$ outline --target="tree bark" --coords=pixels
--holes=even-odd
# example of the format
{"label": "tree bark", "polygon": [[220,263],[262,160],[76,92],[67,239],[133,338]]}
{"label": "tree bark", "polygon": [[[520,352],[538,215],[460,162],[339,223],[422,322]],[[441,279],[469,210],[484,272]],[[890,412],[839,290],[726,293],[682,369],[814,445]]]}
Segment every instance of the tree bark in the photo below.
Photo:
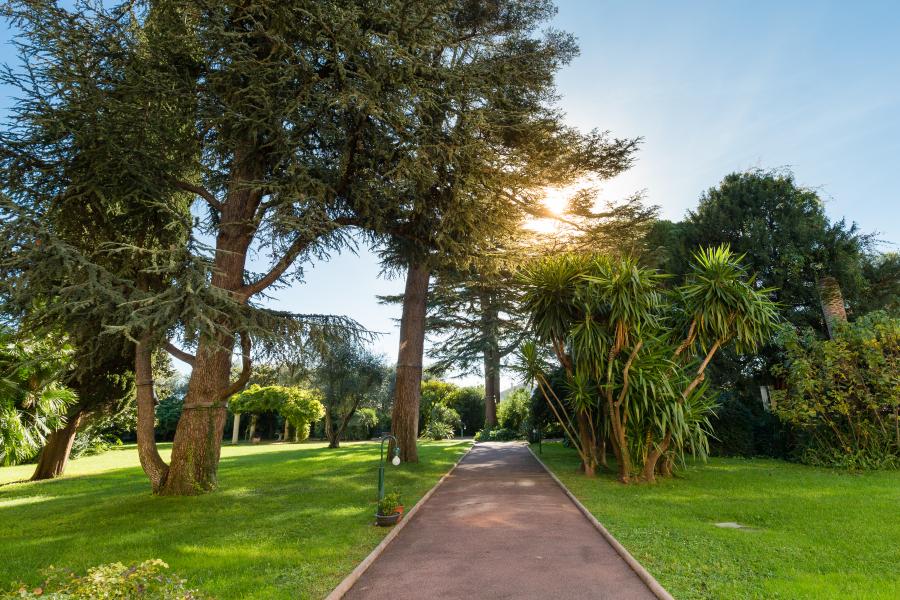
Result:
{"label": "tree bark", "polygon": [[595,476],[597,464],[596,449],[596,441],[591,426],[590,419],[590,415],[584,411],[578,411],[577,417],[580,441],[584,451],[584,455],[581,466],[584,474],[589,477]]}
{"label": "tree bark", "polygon": [[[227,412],[226,405],[227,398],[233,387],[230,382],[231,358],[237,332],[232,334],[222,333],[201,337],[196,354],[182,414],[176,430],[168,475],[160,493],[166,495],[194,495],[215,489],[217,482],[217,470]],[[261,192],[247,187],[246,182],[255,180],[261,173],[258,156],[243,147],[234,152],[232,178],[226,200],[222,205],[220,226],[216,239],[216,250],[211,285],[228,292],[239,302],[244,302],[253,291],[245,290],[244,281],[247,252],[256,230],[254,218],[261,199]],[[225,330],[237,330],[236,324],[224,320],[218,324]],[[249,376],[250,364],[247,355],[242,374]],[[249,353],[249,339],[241,335],[241,343]]]}
{"label": "tree bark", "polygon": [[79,411],[68,418],[67,424],[62,428],[51,433],[41,451],[36,468],[31,478],[32,481],[51,479],[62,475],[66,467],[78,427],[82,419],[83,412]]}
{"label": "tree bark", "polygon": [[834,340],[835,323],[847,320],[847,316],[844,301],[839,283],[833,276],[824,276],[819,279],[818,284],[821,306],[829,338]]}
{"label": "tree bark", "polygon": [[169,473],[169,468],[158,452],[155,439],[155,402],[153,387],[151,356],[152,351],[146,338],[136,345],[135,352],[135,375],[137,403],[137,443],[140,462],[151,483],[151,488],[154,493],[159,493],[165,484]]}
{"label": "tree bark", "polygon": [[326,437],[329,442],[329,448],[335,449],[340,447],[340,437],[337,433],[334,427],[334,422],[331,416],[331,410],[326,408],[325,417],[325,428],[324,426]]}
{"label": "tree bark", "polygon": [[486,348],[484,355],[485,385],[485,427],[494,428],[497,424],[497,405],[499,402],[499,375],[495,366],[492,352]]}
{"label": "tree bark", "polygon": [[498,317],[497,310],[493,307],[487,294],[481,294],[482,324],[483,333],[485,340],[484,357],[485,389],[485,427],[495,427],[497,423],[497,406],[500,400],[500,355],[497,338],[496,325]]}
{"label": "tree bark", "polygon": [[408,267],[401,320],[394,404],[392,412],[392,433],[398,440],[401,460],[405,462],[418,462],[417,445],[421,386],[427,300],[427,292],[430,275],[429,269],[425,265],[413,263]]}
{"label": "tree bark", "polygon": [[239,413],[235,413],[233,420],[232,445],[237,445],[239,440],[240,420],[241,418]]}

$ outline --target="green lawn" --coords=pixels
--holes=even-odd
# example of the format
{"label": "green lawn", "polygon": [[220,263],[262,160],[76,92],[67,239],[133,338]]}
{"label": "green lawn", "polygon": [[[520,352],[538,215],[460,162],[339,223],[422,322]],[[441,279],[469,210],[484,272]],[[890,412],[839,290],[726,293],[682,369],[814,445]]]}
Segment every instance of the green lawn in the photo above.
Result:
{"label": "green lawn", "polygon": [[[622,486],[606,475],[590,480],[577,473],[577,453],[558,444],[544,444],[543,460],[612,534],[679,600],[706,598],[726,599],[753,598],[897,600],[900,596],[900,472],[879,472],[857,475],[770,460],[711,459],[707,464],[689,467],[680,477],[653,485]],[[735,522],[752,527],[748,530],[720,529],[713,525],[718,522]]]}
{"label": "green lawn", "polygon": [[[51,564],[80,570],[106,562],[137,562],[150,558],[161,558],[192,585],[222,600],[241,598],[275,599],[322,598],[370,552],[388,531],[371,525],[373,520],[378,447],[377,443],[347,443],[341,449],[330,450],[320,443],[224,447],[220,468],[220,489],[214,493],[194,498],[161,498],[152,496],[133,449],[120,450],[71,462],[67,476],[54,481],[0,485],[0,591],[18,579],[30,584],[39,582],[39,570]],[[470,442],[450,441],[421,443],[419,465],[388,466],[386,487],[400,490],[405,505],[410,508],[469,447]],[[0,468],[0,484],[29,477],[32,466]]]}

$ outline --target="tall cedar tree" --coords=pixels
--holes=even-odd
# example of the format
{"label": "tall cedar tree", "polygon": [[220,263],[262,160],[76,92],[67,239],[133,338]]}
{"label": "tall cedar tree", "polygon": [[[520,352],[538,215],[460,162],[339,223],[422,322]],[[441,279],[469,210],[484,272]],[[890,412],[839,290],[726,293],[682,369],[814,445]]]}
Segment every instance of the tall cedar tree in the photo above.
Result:
{"label": "tall cedar tree", "polygon": [[540,36],[537,31],[556,11],[548,0],[500,0],[492,3],[459,1],[437,19],[448,34],[445,45],[429,49],[410,49],[428,66],[417,73],[421,86],[410,107],[411,118],[400,142],[408,154],[392,175],[398,202],[386,213],[380,247],[386,268],[406,274],[391,430],[398,439],[402,461],[417,461],[416,445],[429,281],[432,275],[446,269],[466,269],[493,236],[512,235],[526,214],[543,212],[539,197],[531,192],[543,186],[566,184],[593,170],[621,170],[636,143],[631,140],[608,140],[604,134],[580,135],[562,126],[555,108],[554,73],[574,56],[576,48],[570,35],[550,30]]}
{"label": "tall cedar tree", "polygon": [[[460,30],[451,26],[461,13],[456,2],[291,1],[287,2],[129,2],[106,10],[84,1],[70,11],[44,2],[25,0],[8,4],[4,10],[18,30],[22,68],[5,71],[5,82],[17,86],[20,98],[2,138],[3,295],[10,304],[27,310],[31,323],[66,322],[74,318],[96,320],[106,333],[135,341],[139,456],[156,494],[195,494],[214,488],[228,397],[243,387],[251,372],[251,355],[294,340],[318,339],[333,326],[353,327],[345,320],[289,314],[261,308],[252,300],[291,276],[298,262],[346,246],[351,226],[380,234],[397,221],[385,216],[397,207],[400,194],[387,174],[403,173],[412,161],[408,136],[422,120],[410,101],[427,93],[433,58],[451,46]],[[154,398],[150,356],[161,345],[192,366],[184,408],[175,435],[170,465],[156,451],[153,427]],[[86,249],[55,231],[49,213],[78,214],[92,201],[101,213],[123,213],[148,226],[127,223],[118,233]],[[236,380],[229,378],[234,347],[240,346],[242,370]],[[178,349],[168,340],[178,334],[194,351]]]}

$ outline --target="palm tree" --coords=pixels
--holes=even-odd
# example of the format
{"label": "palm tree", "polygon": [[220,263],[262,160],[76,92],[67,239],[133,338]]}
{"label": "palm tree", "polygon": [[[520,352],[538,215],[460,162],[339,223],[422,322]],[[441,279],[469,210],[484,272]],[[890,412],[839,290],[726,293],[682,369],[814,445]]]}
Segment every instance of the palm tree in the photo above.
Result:
{"label": "palm tree", "polygon": [[61,385],[59,381],[65,369],[66,351],[52,350],[51,343],[17,342],[9,332],[3,332],[0,336],[0,464],[6,466],[18,463],[31,458],[39,452],[49,434],[65,425],[66,408],[77,400],[75,393]]}
{"label": "palm tree", "polygon": [[[657,473],[669,474],[676,460],[688,450],[706,455],[710,413],[714,407],[704,384],[705,372],[714,355],[725,345],[733,344],[738,352],[753,351],[771,336],[776,318],[775,306],[769,299],[770,290],[757,288],[749,280],[737,257],[727,246],[696,252],[688,281],[668,293],[663,286],[665,276],[642,266],[634,259],[571,255],[543,259],[524,269],[521,280],[525,289],[523,302],[536,342],[524,345],[519,356],[526,378],[535,382],[579,453],[585,474],[593,475],[598,464],[604,464],[607,439],[617,460],[619,480],[627,483],[637,471],[643,480],[654,481]],[[568,397],[560,399],[549,385],[538,344],[548,345],[566,372]]]}

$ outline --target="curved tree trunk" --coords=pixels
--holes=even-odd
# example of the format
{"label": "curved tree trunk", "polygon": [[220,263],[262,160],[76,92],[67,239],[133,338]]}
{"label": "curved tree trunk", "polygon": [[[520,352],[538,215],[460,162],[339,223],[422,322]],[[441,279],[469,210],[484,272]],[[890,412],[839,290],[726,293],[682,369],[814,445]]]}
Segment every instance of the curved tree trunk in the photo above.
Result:
{"label": "curved tree trunk", "polygon": [[222,393],[229,388],[231,360],[230,344],[225,340],[201,342],[195,361],[182,414],[177,427],[173,444],[169,472],[164,486],[159,492],[164,495],[192,495],[214,490],[217,484],[217,470],[227,411]]}
{"label": "curved tree trunk", "polygon": [[83,412],[79,411],[68,418],[67,424],[62,428],[55,431],[48,436],[46,443],[40,453],[36,468],[31,478],[32,481],[36,481],[55,478],[62,475],[66,467],[78,427],[82,419]]}
{"label": "curved tree trunk", "polygon": [[845,305],[840,286],[837,280],[831,276],[824,276],[819,279],[818,284],[821,305],[829,339],[834,339],[834,326],[836,322],[847,320]]}
{"label": "curved tree trunk", "polygon": [[156,401],[154,397],[151,358],[151,349],[145,339],[137,344],[135,350],[135,375],[137,403],[137,443],[140,462],[151,483],[151,487],[154,493],[159,493],[166,481],[169,468],[159,454],[155,439],[155,409]]}
{"label": "curved tree trunk", "polygon": [[394,404],[392,412],[392,433],[398,440],[401,460],[405,462],[418,462],[417,446],[418,428],[425,329],[425,318],[427,303],[427,292],[430,275],[428,268],[421,264],[413,264],[408,267],[401,320]]}

